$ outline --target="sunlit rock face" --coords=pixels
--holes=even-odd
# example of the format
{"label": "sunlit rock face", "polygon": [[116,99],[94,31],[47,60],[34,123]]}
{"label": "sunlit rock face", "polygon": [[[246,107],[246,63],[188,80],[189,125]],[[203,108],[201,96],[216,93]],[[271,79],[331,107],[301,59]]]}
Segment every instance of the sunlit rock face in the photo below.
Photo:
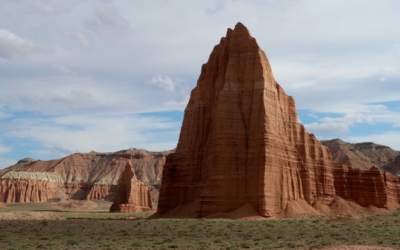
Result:
{"label": "sunlit rock face", "polygon": [[117,185],[115,200],[110,208],[110,212],[137,212],[148,211],[152,209],[152,203],[149,189],[145,184],[137,179],[133,168],[130,162],[128,162],[125,167],[125,169],[122,173]]}
{"label": "sunlit rock face", "polygon": [[155,152],[132,148],[132,149],[109,153],[89,152],[91,153],[75,153],[60,159],[43,161],[26,158],[21,160],[16,164],[6,169],[0,170],[0,202],[43,202],[53,198],[73,199],[82,200],[101,199],[113,201],[116,193],[117,183],[126,166],[127,162],[131,162],[136,175],[137,179],[143,182],[150,190],[152,197],[152,202],[157,204],[158,200],[159,187],[161,182],[162,171],[166,156],[173,151]]}
{"label": "sunlit rock face", "polygon": [[[192,91],[186,110],[176,152],[168,155],[164,168],[157,215],[161,216],[179,207],[180,212],[186,206],[192,209],[194,217],[202,217],[221,212],[231,212],[249,203],[263,217],[284,216],[288,208],[296,207],[297,214],[318,213],[316,205],[329,206],[335,201],[337,190],[344,195],[354,186],[373,183],[378,185],[374,193],[377,197],[369,199],[364,197],[374,191],[370,190],[358,194],[365,198],[358,197],[357,191],[349,196],[364,206],[369,204],[380,207],[385,207],[387,196],[382,174],[373,169],[359,172],[361,182],[348,184],[349,180],[358,174],[341,168],[345,167],[333,161],[329,150],[318,141],[313,134],[308,134],[303,125],[299,122],[293,98],[287,95],[274,78],[268,59],[248,30],[243,24],[238,23],[233,30],[229,28],[226,35],[214,48],[207,63],[202,66],[197,85]],[[334,176],[339,176],[337,183]]]}

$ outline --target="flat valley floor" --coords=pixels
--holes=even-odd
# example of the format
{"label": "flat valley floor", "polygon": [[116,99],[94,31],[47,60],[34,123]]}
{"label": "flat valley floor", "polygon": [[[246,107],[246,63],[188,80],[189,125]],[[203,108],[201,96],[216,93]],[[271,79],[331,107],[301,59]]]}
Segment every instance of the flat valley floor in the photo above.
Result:
{"label": "flat valley floor", "polygon": [[5,204],[5,208],[0,208],[0,249],[141,249],[315,249],[400,249],[400,210],[377,214],[373,214],[359,218],[348,216],[337,218],[281,219],[257,220],[203,219],[145,219],[153,213],[108,213],[111,203],[103,201],[91,201],[79,203],[57,202],[14,204]]}

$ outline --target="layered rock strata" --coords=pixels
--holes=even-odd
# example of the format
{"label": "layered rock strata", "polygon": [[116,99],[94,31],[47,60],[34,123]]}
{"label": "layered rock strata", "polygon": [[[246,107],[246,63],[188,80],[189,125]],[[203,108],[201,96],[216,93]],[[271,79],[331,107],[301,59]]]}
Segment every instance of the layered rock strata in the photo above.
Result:
{"label": "layered rock strata", "polygon": [[125,167],[125,169],[122,174],[119,180],[117,185],[115,198],[113,203],[110,208],[110,212],[133,212],[148,211],[152,209],[152,203],[149,190],[147,186],[142,182],[137,179],[132,165],[128,162]]}
{"label": "layered rock strata", "polygon": [[[197,85],[192,91],[186,110],[176,152],[168,155],[164,168],[157,215],[162,217],[173,211],[183,211],[188,207],[194,217],[203,217],[222,212],[228,213],[250,204],[258,214],[265,217],[282,216],[290,209],[296,208],[298,214],[313,212],[318,213],[317,207],[326,207],[334,203],[338,193],[346,198],[351,197],[364,206],[370,205],[384,207],[387,201],[387,195],[382,175],[375,169],[355,172],[333,161],[329,150],[318,141],[313,134],[308,134],[303,125],[299,122],[293,98],[287,95],[274,79],[268,59],[244,25],[238,22],[234,30],[228,29],[226,36],[214,48],[207,63],[202,66]],[[363,184],[374,184],[374,188],[363,188]],[[353,192],[349,190],[354,188],[361,189]]]}
{"label": "layered rock strata", "polygon": [[55,197],[63,188],[63,184],[62,179],[58,175],[50,173],[41,173],[19,172],[15,172],[12,171],[8,172],[0,178],[0,201],[5,202],[42,202],[46,201],[51,198]]}
{"label": "layered rock strata", "polygon": [[392,149],[390,147],[369,142],[357,143],[351,143],[345,142],[339,139],[333,139],[329,140],[321,141],[323,145],[327,146],[331,152],[334,161],[342,163],[353,168],[357,168],[367,170],[371,168],[372,166],[376,166],[395,175],[400,175],[400,152]]}
{"label": "layered rock strata", "polygon": [[384,176],[385,186],[386,186],[387,198],[389,206],[396,207],[400,202],[400,187],[399,182],[397,177],[388,172],[385,172]]}
{"label": "layered rock strata", "polygon": [[[381,172],[377,167],[373,167],[369,170],[354,169],[342,164],[337,164],[334,172],[335,182],[335,190],[337,195],[347,200],[352,200],[363,206],[374,206],[380,208],[387,208],[388,196],[385,180]],[[395,184],[397,187],[398,183]]]}
{"label": "layered rock strata", "polygon": [[61,159],[45,161],[36,160],[28,158],[23,159],[13,166],[0,171],[0,202],[41,202],[51,198],[75,199],[79,200],[86,199],[104,199],[113,201],[118,181],[128,161],[132,162],[133,168],[136,174],[137,178],[147,185],[153,195],[153,202],[157,204],[162,171],[166,156],[172,151],[158,152],[151,152],[144,150],[131,149],[112,153],[99,153],[95,152],[87,153],[76,153]]}

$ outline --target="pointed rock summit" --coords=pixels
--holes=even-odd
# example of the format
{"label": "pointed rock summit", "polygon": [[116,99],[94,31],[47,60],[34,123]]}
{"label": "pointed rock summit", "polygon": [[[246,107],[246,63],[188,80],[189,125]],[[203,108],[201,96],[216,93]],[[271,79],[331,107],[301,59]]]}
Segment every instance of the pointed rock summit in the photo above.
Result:
{"label": "pointed rock summit", "polygon": [[122,174],[119,180],[114,201],[110,208],[110,212],[136,212],[147,211],[152,209],[152,203],[149,190],[147,186],[142,182],[137,179],[133,168],[130,162],[127,162],[125,169]]}
{"label": "pointed rock summit", "polygon": [[[348,189],[353,185],[349,178],[357,178],[364,175],[371,176],[371,181],[380,183],[372,204],[385,208],[387,200],[383,176],[374,169],[372,175],[362,171],[352,172],[344,166],[333,161],[329,150],[318,141],[313,134],[308,134],[298,118],[293,98],[287,95],[274,78],[268,59],[248,30],[243,24],[238,23],[233,30],[229,28],[226,35],[214,48],[207,63],[202,66],[197,85],[192,91],[185,113],[179,141],[175,153],[168,155],[164,168],[158,208],[158,216],[180,216],[186,212],[193,217],[203,217],[218,213],[229,213],[250,205],[258,214],[265,217],[280,216],[317,215],[322,210],[327,212],[336,200],[336,189],[340,187],[340,192],[349,197]],[[335,170],[340,174],[340,180],[335,182]],[[362,179],[356,184],[362,188]],[[393,193],[398,192],[393,183]],[[373,188],[362,193],[374,192]]]}

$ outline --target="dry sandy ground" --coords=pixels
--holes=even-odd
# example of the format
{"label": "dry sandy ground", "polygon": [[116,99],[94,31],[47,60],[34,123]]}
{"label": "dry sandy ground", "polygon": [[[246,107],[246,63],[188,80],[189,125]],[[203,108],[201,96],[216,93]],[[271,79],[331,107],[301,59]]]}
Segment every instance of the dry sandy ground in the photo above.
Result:
{"label": "dry sandy ground", "polygon": [[10,212],[0,213],[0,220],[62,220],[66,218],[60,216],[55,213],[51,212],[41,212],[21,211],[12,211],[14,212]]}
{"label": "dry sandy ground", "polygon": [[396,249],[388,247],[370,246],[353,245],[351,246],[342,245],[340,246],[334,246],[320,249],[323,250],[394,250]]}

